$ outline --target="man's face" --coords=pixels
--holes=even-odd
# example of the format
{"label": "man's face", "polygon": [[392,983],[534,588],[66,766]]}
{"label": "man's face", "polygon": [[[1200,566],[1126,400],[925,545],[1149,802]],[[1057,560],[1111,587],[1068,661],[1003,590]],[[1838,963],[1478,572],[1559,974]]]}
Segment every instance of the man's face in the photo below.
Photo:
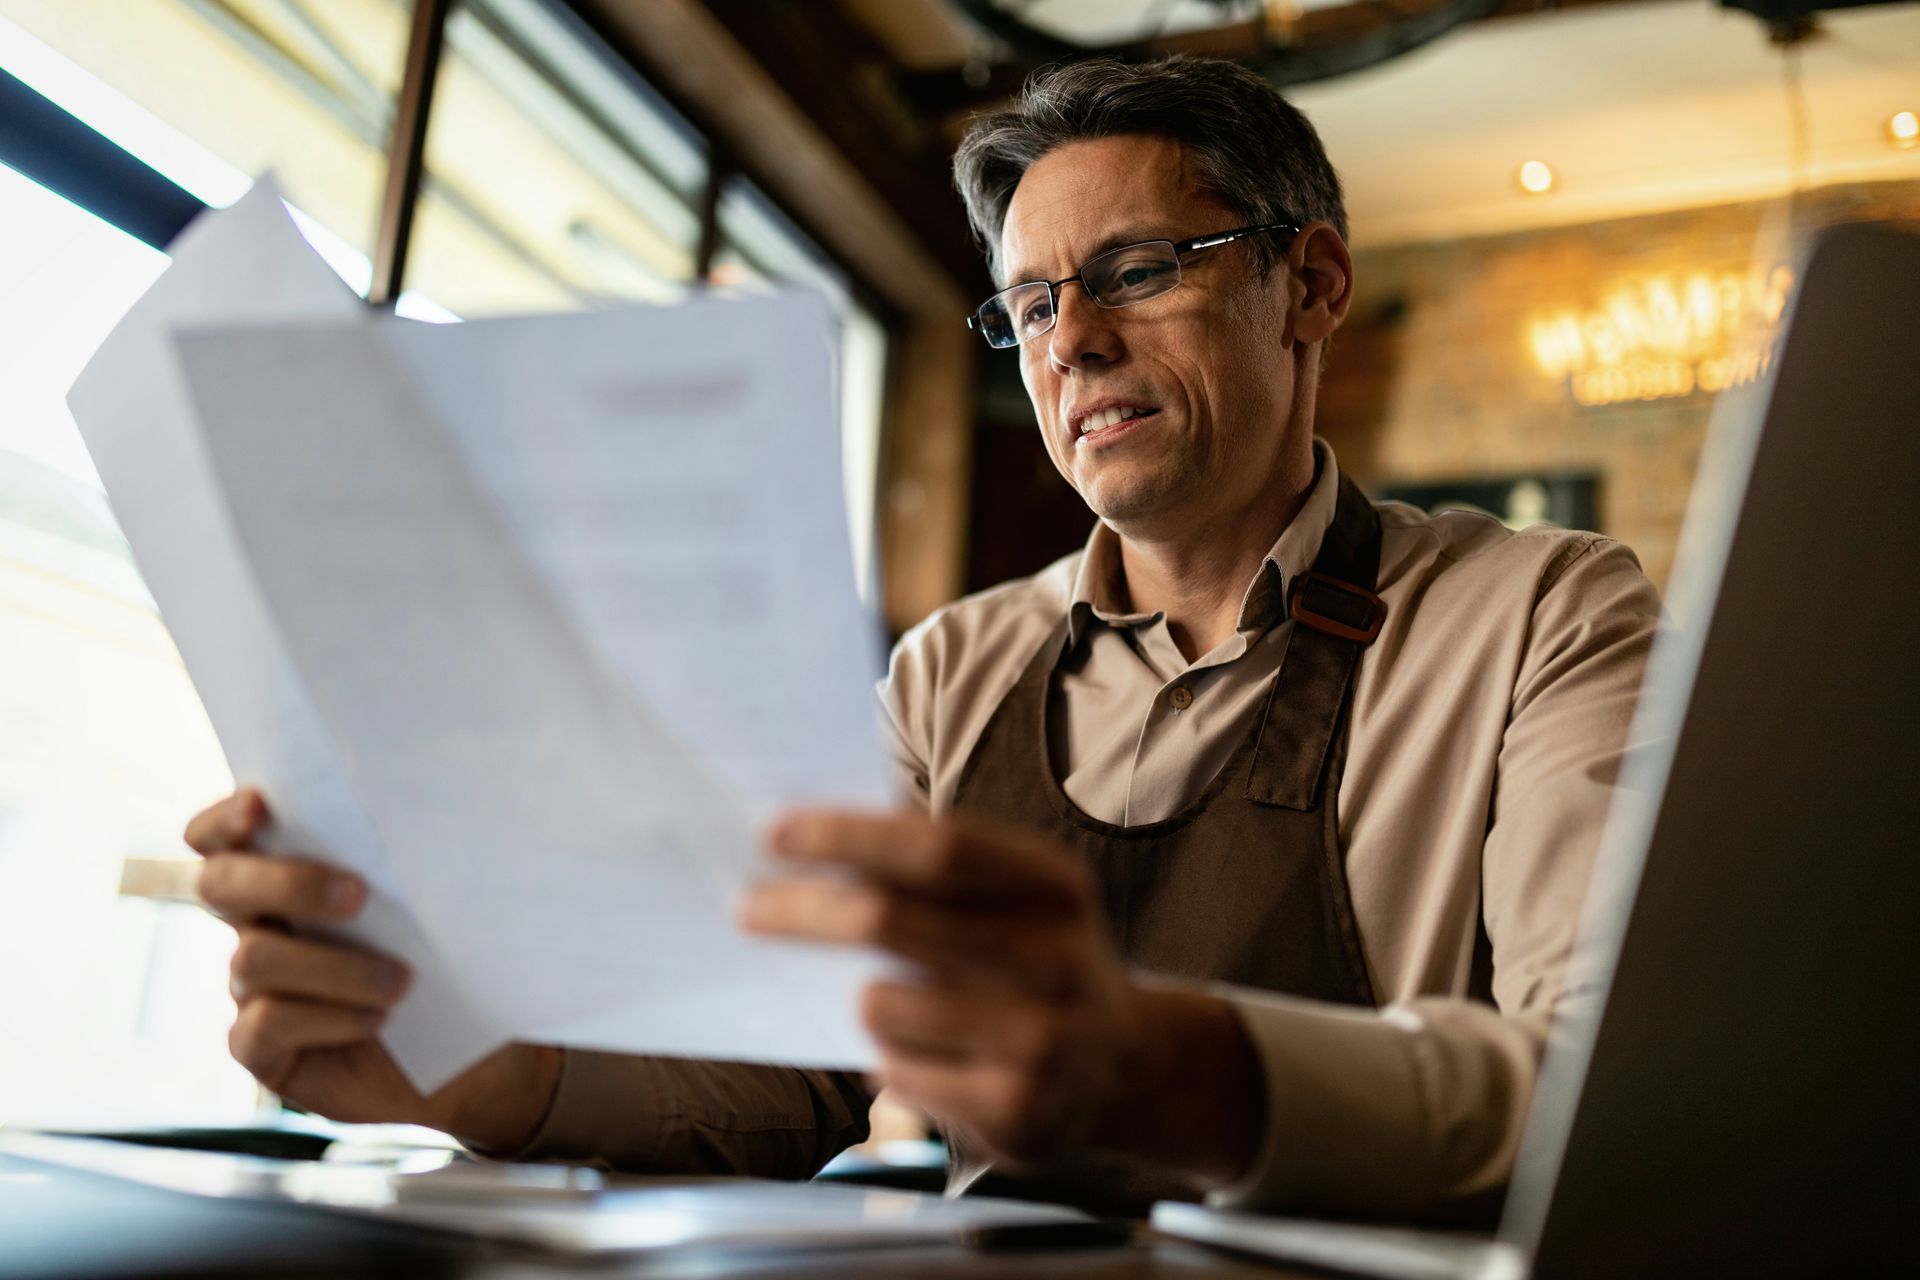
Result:
{"label": "man's face", "polygon": [[[1174,533],[1183,524],[1254,502],[1301,449],[1291,428],[1295,373],[1290,353],[1288,272],[1282,267],[1261,280],[1243,243],[1188,255],[1177,289],[1121,310],[1101,308],[1075,282],[1060,288],[1056,327],[1019,348],[1023,375],[1052,461],[1093,510],[1122,531]],[[1104,250],[1144,240],[1181,240],[1232,228],[1246,221],[1194,184],[1182,145],[1168,139],[1135,135],[1072,143],[1048,153],[1028,170],[1013,195],[1000,242],[1006,283],[1067,277]],[[1102,431],[1100,411],[1116,408],[1138,415]]]}

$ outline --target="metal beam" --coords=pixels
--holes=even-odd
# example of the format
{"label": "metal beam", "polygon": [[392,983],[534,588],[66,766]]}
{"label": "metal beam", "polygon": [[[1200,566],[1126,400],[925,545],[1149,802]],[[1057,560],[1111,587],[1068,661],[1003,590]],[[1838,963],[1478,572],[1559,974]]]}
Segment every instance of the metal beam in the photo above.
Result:
{"label": "metal beam", "polygon": [[10,74],[0,71],[0,162],[150,246],[163,250],[206,205],[199,199]]}
{"label": "metal beam", "polygon": [[950,150],[942,139],[928,132],[891,93],[891,56],[867,29],[850,20],[836,4],[770,4],[755,0],[702,0],[737,43],[770,75],[795,106],[857,170],[867,185],[911,231],[965,295],[984,294],[992,289],[962,210],[951,189]]}
{"label": "metal beam", "polygon": [[693,270],[693,283],[703,286],[710,283],[715,261],[721,249],[720,206],[728,183],[734,176],[735,170],[725,154],[716,147],[709,150],[709,170],[698,208],[699,234]]}
{"label": "metal beam", "polygon": [[444,44],[445,22],[455,0],[415,0],[413,22],[389,147],[387,181],[381,206],[368,302],[391,306],[402,290],[415,209],[425,165],[424,154],[435,81]]}
{"label": "metal beam", "polygon": [[567,0],[616,54],[640,70],[695,126],[726,150],[804,229],[889,307],[907,316],[937,314],[958,323],[971,291],[962,289],[942,255],[932,252],[916,228],[876,191],[870,176],[794,101],[769,70],[749,53],[702,0]]}

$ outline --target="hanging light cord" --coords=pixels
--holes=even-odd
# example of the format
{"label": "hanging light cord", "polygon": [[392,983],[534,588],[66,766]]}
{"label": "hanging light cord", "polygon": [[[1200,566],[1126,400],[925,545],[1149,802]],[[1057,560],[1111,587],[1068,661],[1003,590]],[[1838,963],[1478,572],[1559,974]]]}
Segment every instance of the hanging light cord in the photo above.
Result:
{"label": "hanging light cord", "polygon": [[1791,191],[1796,197],[1806,189],[1810,165],[1811,137],[1810,119],[1801,67],[1802,41],[1782,44],[1782,86],[1789,128],[1789,172]]}

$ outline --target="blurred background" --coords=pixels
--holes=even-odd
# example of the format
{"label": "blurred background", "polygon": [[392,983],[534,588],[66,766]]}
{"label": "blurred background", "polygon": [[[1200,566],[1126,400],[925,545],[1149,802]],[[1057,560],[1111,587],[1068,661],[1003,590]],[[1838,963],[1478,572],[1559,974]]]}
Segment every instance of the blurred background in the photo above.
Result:
{"label": "blurred background", "polygon": [[1373,494],[1592,528],[1627,542],[1664,585],[1714,398],[1764,376],[1793,286],[1793,249],[1811,229],[1840,220],[1920,214],[1920,4],[1674,0],[672,0],[0,0],[0,1122],[79,1126],[246,1121],[264,1102],[225,1052],[227,931],[187,904],[193,865],[178,837],[186,818],[232,781],[62,403],[67,387],[111,326],[165,266],[167,243],[201,209],[227,205],[272,169],[315,246],[357,292],[421,321],[672,301],[695,289],[813,288],[837,315],[844,475],[859,574],[879,619],[895,634],[959,594],[1038,568],[1083,542],[1091,519],[1045,458],[1011,353],[988,353],[962,319],[991,290],[946,171],[968,117],[1003,101],[1035,67],[1067,58],[1190,50],[1245,60],[1281,85],[1319,128],[1348,192],[1357,300],[1328,365],[1319,428]]}

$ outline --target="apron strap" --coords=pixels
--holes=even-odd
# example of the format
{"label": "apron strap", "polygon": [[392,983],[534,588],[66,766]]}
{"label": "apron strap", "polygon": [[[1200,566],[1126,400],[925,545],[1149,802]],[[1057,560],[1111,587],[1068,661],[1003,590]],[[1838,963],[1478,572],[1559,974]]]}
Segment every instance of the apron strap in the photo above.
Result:
{"label": "apron strap", "polygon": [[1071,634],[1071,615],[1061,618],[1038,647],[1014,685],[1012,691],[1037,689],[1039,698],[1045,699],[1050,693],[1053,673],[1060,662],[1066,655],[1066,647]]}
{"label": "apron strap", "polygon": [[1263,708],[1245,795],[1257,803],[1304,811],[1318,804],[1320,785],[1362,650],[1377,636],[1387,608],[1373,590],[1377,582],[1382,536],[1378,513],[1348,477],[1341,476],[1335,515],[1311,570],[1288,584],[1289,614],[1295,623],[1282,664]]}

